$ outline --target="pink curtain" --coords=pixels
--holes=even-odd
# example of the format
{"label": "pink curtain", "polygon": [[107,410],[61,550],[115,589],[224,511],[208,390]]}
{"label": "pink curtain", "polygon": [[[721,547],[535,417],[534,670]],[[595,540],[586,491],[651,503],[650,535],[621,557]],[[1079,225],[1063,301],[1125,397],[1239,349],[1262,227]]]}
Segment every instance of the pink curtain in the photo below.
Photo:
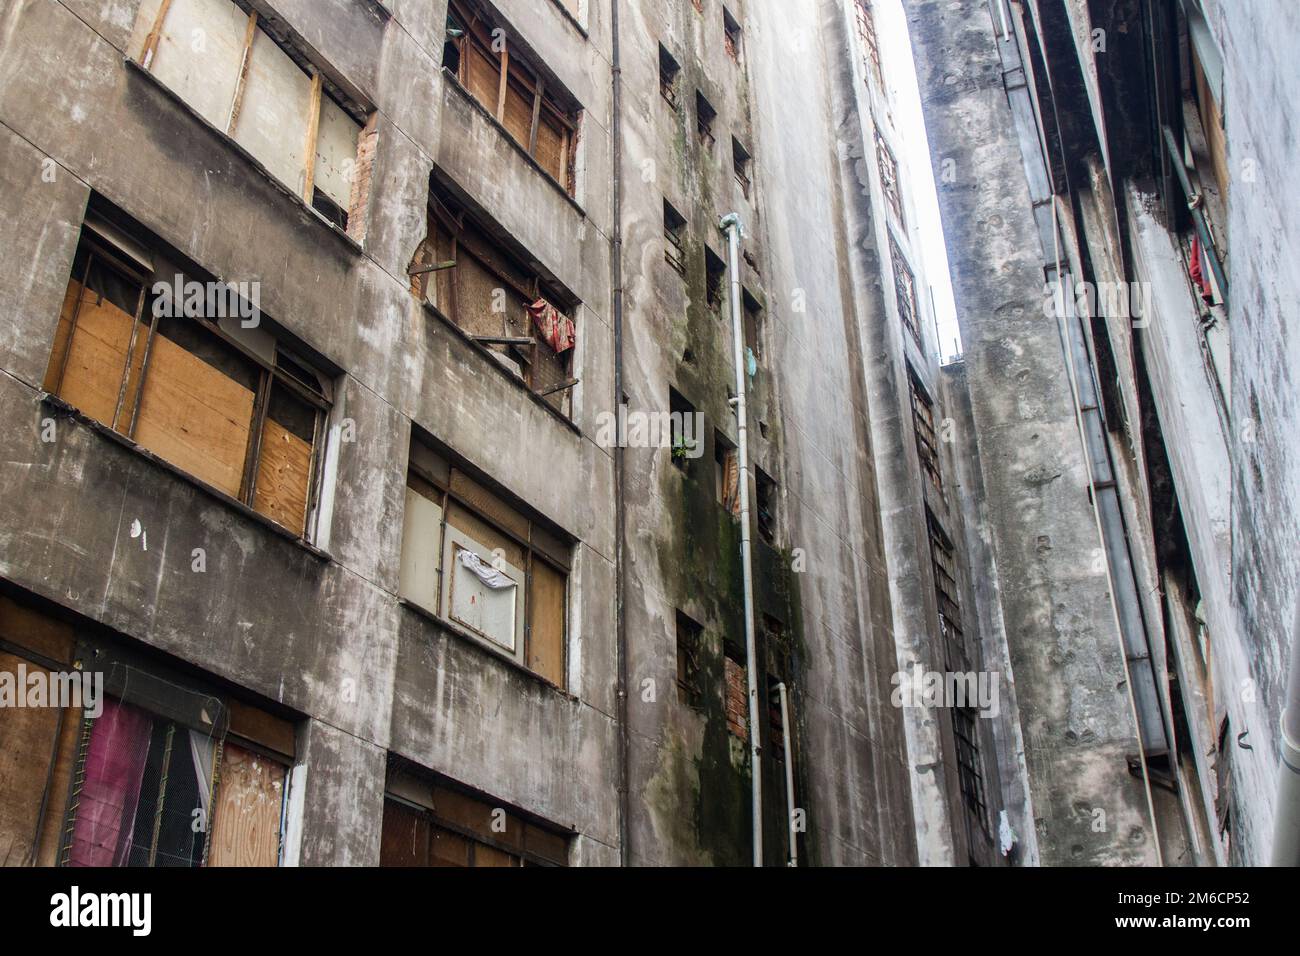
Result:
{"label": "pink curtain", "polygon": [[85,782],[76,810],[69,866],[105,867],[125,865],[132,842],[134,821],[149,747],[152,719],[144,711],[105,697],[102,714],[93,725],[85,766]]}

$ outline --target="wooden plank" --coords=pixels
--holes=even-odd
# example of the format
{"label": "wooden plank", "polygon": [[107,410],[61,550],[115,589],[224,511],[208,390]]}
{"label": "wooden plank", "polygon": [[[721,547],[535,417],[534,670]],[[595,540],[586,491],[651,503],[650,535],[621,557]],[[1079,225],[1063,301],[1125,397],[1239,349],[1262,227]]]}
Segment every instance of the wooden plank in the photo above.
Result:
{"label": "wooden plank", "polygon": [[83,289],[78,281],[69,286],[56,335],[56,354],[60,342],[67,342],[78,295],[81,301],[75,333],[71,336],[70,350],[58,396],[95,420],[111,426],[125,372],[133,318],[91,289]]}
{"label": "wooden plank", "polygon": [[[529,536],[529,523],[525,518],[494,494],[467,476],[456,468],[452,473],[450,490],[453,494],[468,503],[482,515],[523,541],[527,541]],[[522,567],[522,553],[517,560],[511,560]]]}
{"label": "wooden plank", "polygon": [[[35,855],[36,828],[58,725],[59,710],[52,707],[6,707],[0,709],[0,866],[23,866],[31,863]],[[17,685],[20,665],[27,674],[49,674],[43,667],[0,651],[0,672],[13,676],[5,678]]]}
{"label": "wooden plank", "polygon": [[230,715],[230,732],[286,757],[291,761],[295,757],[296,735],[294,725],[289,721],[275,717],[257,707],[232,699],[227,702]]}
{"label": "wooden plank", "polygon": [[430,827],[431,836],[428,865],[432,867],[451,867],[464,868],[470,866],[470,840],[460,835],[435,825]]}
{"label": "wooden plank", "polygon": [[495,63],[474,44],[468,44],[463,58],[465,62],[466,86],[470,93],[489,111],[497,115],[494,109],[499,92],[501,76],[499,65]]}
{"label": "wooden plank", "polygon": [[0,594],[0,638],[54,661],[71,664],[75,641],[74,629],[71,625],[46,615],[35,609],[18,603]]}
{"label": "wooden plank", "polygon": [[320,128],[321,104],[323,82],[320,72],[313,73],[309,103],[308,124],[304,149],[305,167],[303,199],[309,205],[313,203],[319,132]]}
{"label": "wooden plank", "polygon": [[252,45],[257,32],[258,16],[257,11],[252,11],[249,15],[239,71],[237,77],[236,86],[226,130],[227,134],[232,135],[240,115],[242,108],[251,58]]}
{"label": "wooden plank", "polygon": [[397,801],[389,799],[384,802],[381,832],[380,863],[381,867],[423,867],[429,865],[429,823],[425,817],[412,809]]}
{"label": "wooden plank", "polygon": [[160,40],[164,22],[173,0],[162,0],[161,4],[150,32],[146,38],[145,45],[141,52],[140,62],[146,70],[150,68]]}
{"label": "wooden plank", "polygon": [[223,749],[218,785],[212,810],[212,831],[208,865],[220,867],[273,867],[278,864],[281,814],[285,793],[286,767],[227,741]]}
{"label": "wooden plank", "polygon": [[312,445],[291,433],[278,423],[268,417],[263,433],[254,499],[254,509],[301,536],[305,526],[312,457]]}
{"label": "wooden plank", "polygon": [[56,865],[61,851],[65,829],[65,810],[72,785],[83,729],[83,711],[79,708],[68,708],[64,715],[42,828],[37,847],[36,865],[40,867],[52,867]]}
{"label": "wooden plank", "polygon": [[508,47],[504,47],[500,55],[497,99],[494,114],[498,121],[504,122],[504,111],[507,92],[509,73],[509,54]]}
{"label": "wooden plank", "polygon": [[160,334],[155,339],[137,421],[135,441],[163,459],[234,497],[239,493],[253,410],[254,393]]}
{"label": "wooden plank", "polygon": [[532,564],[532,583],[529,603],[530,631],[526,661],[529,668],[558,686],[565,685],[564,661],[567,582],[564,576],[541,560],[534,560]]}

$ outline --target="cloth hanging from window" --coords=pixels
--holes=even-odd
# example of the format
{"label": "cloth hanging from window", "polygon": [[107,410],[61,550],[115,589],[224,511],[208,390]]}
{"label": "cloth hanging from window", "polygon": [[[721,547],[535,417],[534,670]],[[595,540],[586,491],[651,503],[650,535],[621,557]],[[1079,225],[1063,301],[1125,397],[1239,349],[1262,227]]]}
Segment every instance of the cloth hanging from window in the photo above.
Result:
{"label": "cloth hanging from window", "polygon": [[723,472],[723,507],[734,516],[739,514],[740,510],[739,489],[739,470],[738,453],[733,450],[726,455]]}
{"label": "cloth hanging from window", "polygon": [[140,794],[143,773],[149,749],[153,719],[144,711],[105,697],[102,714],[94,722],[85,762],[85,781],[77,807],[68,865],[84,867],[124,866],[133,841],[134,821]]}
{"label": "cloth hanging from window", "polygon": [[1189,271],[1190,277],[1199,290],[1202,298],[1208,305],[1213,303],[1213,292],[1208,278],[1202,265],[1203,250],[1200,242],[1199,235],[1193,235],[1190,256],[1191,261]]}
{"label": "cloth hanging from window", "polygon": [[460,563],[474,574],[488,587],[494,590],[501,590],[516,587],[516,582],[502,572],[495,569],[476,554],[469,550],[460,550],[458,557]]}
{"label": "cloth hanging from window", "polygon": [[528,311],[543,339],[558,355],[575,347],[576,341],[575,324],[544,298],[540,298],[528,306]]}

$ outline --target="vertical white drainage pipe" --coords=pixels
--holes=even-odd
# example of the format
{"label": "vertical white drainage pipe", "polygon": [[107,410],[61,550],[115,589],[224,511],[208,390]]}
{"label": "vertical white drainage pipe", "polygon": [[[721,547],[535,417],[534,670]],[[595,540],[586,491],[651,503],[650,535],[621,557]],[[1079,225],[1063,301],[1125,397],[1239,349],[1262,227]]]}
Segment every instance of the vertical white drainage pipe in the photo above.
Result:
{"label": "vertical white drainage pipe", "polygon": [[746,406],[747,379],[744,355],[745,348],[742,314],[742,292],[739,264],[742,224],[738,214],[731,213],[721,219],[720,227],[728,236],[728,268],[730,276],[730,304],[736,384],[736,396],[732,401],[738,424],[738,452],[742,574],[743,578],[748,697],[751,786],[753,867],[763,866],[762,825],[762,791],[759,731],[758,663],[756,656],[750,520],[749,471]]}
{"label": "vertical white drainage pipe", "polygon": [[787,823],[789,838],[789,850],[788,867],[798,867],[797,833],[795,822],[795,799],[791,735],[787,688],[784,682],[780,682],[777,686],[780,702],[782,721],[786,794]]}

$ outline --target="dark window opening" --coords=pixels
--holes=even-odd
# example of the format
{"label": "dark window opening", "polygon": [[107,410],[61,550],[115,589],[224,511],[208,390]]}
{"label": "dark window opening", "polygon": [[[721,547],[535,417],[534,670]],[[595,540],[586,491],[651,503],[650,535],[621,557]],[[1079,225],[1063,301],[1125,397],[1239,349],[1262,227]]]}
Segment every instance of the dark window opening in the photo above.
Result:
{"label": "dark window opening", "polygon": [[663,203],[664,231],[666,241],[665,254],[666,259],[670,266],[681,275],[686,276],[686,267],[684,242],[687,223],[684,217],[665,199]]}
{"label": "dark window opening", "polygon": [[706,246],[705,250],[706,270],[706,302],[709,309],[715,313],[719,313],[723,304],[726,281],[726,265],[722,259]]}
{"label": "dark window opening", "polygon": [[736,181],[740,187],[745,198],[749,198],[751,187],[751,157],[749,153],[734,136],[732,140],[734,173]]}
{"label": "dark window opening", "polygon": [[696,408],[678,392],[670,386],[671,458],[673,465],[683,471],[689,471],[690,462],[700,455],[698,444],[704,437],[696,432]]}
{"label": "dark window opening", "polygon": [[755,467],[756,485],[757,524],[760,535],[770,544],[775,545],[777,524],[778,490],[776,482],[761,469]]}
{"label": "dark window opening", "polygon": [[954,546],[936,518],[927,510],[927,524],[941,635],[946,667],[949,671],[962,672],[970,669],[967,649],[964,637],[958,579],[958,570]]}
{"label": "dark window opening", "polygon": [[316,186],[313,190],[313,208],[322,215],[333,225],[342,231],[346,232],[348,224],[348,211],[332,200]]}
{"label": "dark window opening", "polygon": [[922,348],[918,301],[914,275],[901,249],[891,234],[889,238],[890,253],[893,271],[897,306],[902,323],[914,341],[918,348]]}
{"label": "dark window opening", "polygon": [[660,90],[662,96],[667,101],[674,111],[679,110],[680,106],[678,98],[678,85],[681,69],[679,64],[661,43],[659,49],[659,68]]}
{"label": "dark window opening", "polygon": [[741,37],[741,26],[728,9],[724,5],[723,10],[724,42],[727,54],[738,61],[740,51]]}
{"label": "dark window opening", "polygon": [[681,700],[693,709],[702,710],[704,702],[702,658],[702,627],[682,612],[676,611],[676,681]]}
{"label": "dark window opening", "polygon": [[696,97],[697,128],[699,139],[706,152],[711,152],[715,142],[715,137],[713,128],[717,113],[701,92],[697,90]]}
{"label": "dark window opening", "polygon": [[884,195],[900,227],[904,224],[903,204],[900,188],[898,163],[893,153],[877,131],[875,138],[879,171]]}
{"label": "dark window opening", "polygon": [[915,436],[920,464],[935,490],[941,497],[944,491],[933,405],[928,395],[909,365],[907,372]]}
{"label": "dark window opening", "polygon": [[956,742],[960,785],[963,799],[969,812],[977,817],[982,831],[987,835],[989,830],[983,774],[978,733],[977,712],[970,708],[953,708],[954,732]]}
{"label": "dark window opening", "polygon": [[762,308],[756,299],[746,290],[742,290],[742,297],[744,309],[744,325],[745,345],[752,354],[756,361],[761,361],[764,354],[762,339]]}

